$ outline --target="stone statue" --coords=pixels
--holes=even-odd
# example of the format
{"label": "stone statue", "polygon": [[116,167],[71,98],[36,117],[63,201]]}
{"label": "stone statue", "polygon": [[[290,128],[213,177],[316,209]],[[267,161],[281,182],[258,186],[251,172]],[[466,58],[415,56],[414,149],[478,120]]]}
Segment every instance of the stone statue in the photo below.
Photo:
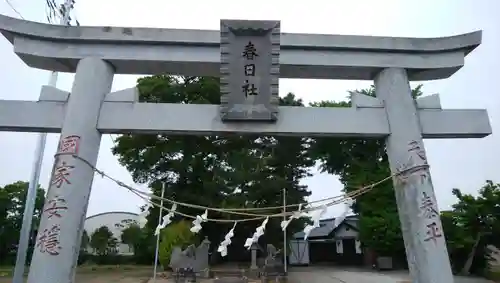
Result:
{"label": "stone statue", "polygon": [[179,247],[175,247],[173,248],[170,262],[169,266],[174,270],[184,269],[188,268],[193,270],[193,272],[198,273],[205,270],[209,267],[208,259],[208,255],[210,243],[206,238],[199,246],[195,248],[194,244],[189,246],[184,250]]}

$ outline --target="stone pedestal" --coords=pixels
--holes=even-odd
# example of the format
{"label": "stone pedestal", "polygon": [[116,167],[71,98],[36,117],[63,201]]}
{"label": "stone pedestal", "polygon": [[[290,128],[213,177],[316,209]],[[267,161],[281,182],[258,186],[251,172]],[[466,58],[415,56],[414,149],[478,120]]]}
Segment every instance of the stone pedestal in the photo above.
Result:
{"label": "stone pedestal", "polygon": [[251,270],[255,270],[258,269],[257,260],[257,251],[258,247],[257,244],[253,243],[251,247],[251,264],[250,268]]}

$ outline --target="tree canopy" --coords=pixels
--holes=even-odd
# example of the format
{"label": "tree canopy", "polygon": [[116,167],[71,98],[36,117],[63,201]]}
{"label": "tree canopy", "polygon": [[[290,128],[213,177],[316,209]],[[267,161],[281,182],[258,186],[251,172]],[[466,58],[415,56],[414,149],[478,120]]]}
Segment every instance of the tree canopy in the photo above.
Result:
{"label": "tree canopy", "polygon": [[453,264],[453,268],[458,272],[462,274],[477,273],[483,273],[488,261],[489,257],[488,245],[500,247],[500,184],[488,180],[483,187],[479,189],[477,197],[470,194],[463,194],[461,190],[456,188],[452,190],[453,195],[458,199],[457,203],[452,206],[452,210],[443,212],[441,216],[443,227],[447,241],[448,251]]}
{"label": "tree canopy", "polygon": [[[314,158],[319,159],[321,171],[337,175],[344,186],[344,192],[350,192],[383,179],[391,174],[385,148],[384,139],[336,138],[316,138],[310,149]],[[356,202],[353,209],[359,216],[360,239],[363,245],[370,247],[379,255],[393,256],[405,261],[405,252],[393,186],[392,182],[386,182],[379,185],[369,193],[356,198]],[[351,100],[347,101],[322,101],[311,104],[316,107],[351,107]],[[375,90],[373,86],[369,89],[353,91],[375,97]],[[412,90],[412,94],[415,99],[422,95],[421,86],[418,86]]]}
{"label": "tree canopy", "polygon": [[[301,181],[310,175],[309,169],[319,163],[321,171],[337,175],[344,186],[344,192],[350,192],[391,175],[383,139],[337,138],[315,138],[282,136],[234,135],[189,136],[171,135],[139,135],[125,134],[116,139],[113,152],[132,175],[135,182],[148,184],[155,195],[160,195],[162,185],[166,186],[166,197],[203,206],[228,208],[278,206],[282,205],[282,188],[287,190],[287,203],[302,203],[310,193]],[[357,198],[353,209],[359,216],[360,239],[365,247],[369,247],[378,255],[395,257],[399,262],[406,262],[405,252],[392,182],[385,182],[369,193]],[[497,232],[498,219],[489,217],[477,219],[478,213],[499,213],[492,205],[492,191],[484,188],[485,200],[473,199],[454,190],[459,202],[452,212],[444,212],[442,218],[446,235],[450,234],[448,242],[450,253],[470,251],[479,236],[487,242],[494,242],[491,235]],[[205,77],[180,77],[158,75],[139,79],[138,86],[141,102],[164,103],[220,104],[219,78]],[[159,210],[151,207],[147,225],[139,242],[143,248],[155,242],[152,234],[157,222]],[[202,236],[208,236],[211,242],[220,242],[230,226],[208,222],[203,225]],[[258,223],[241,224],[236,230],[231,248],[242,247],[246,237],[252,233]],[[279,230],[279,220],[271,220],[263,240],[280,245],[283,239]],[[321,101],[310,103],[310,107],[349,107],[352,102],[348,101]],[[280,105],[304,107],[304,102],[291,93],[280,99]],[[229,250],[229,260],[237,260],[234,255],[248,257],[245,250],[235,252]],[[303,224],[295,220],[287,231],[291,233],[303,228]],[[202,211],[181,207],[180,211],[190,215],[201,215]],[[370,96],[375,96],[374,87],[355,91]],[[421,86],[412,89],[412,94],[415,99],[422,95]],[[229,217],[211,212],[210,218]],[[472,225],[467,229],[457,229],[461,225]]]}
{"label": "tree canopy", "polygon": [[141,229],[137,224],[131,224],[123,230],[122,231],[121,237],[121,241],[123,244],[127,244],[133,251],[135,254],[137,249],[138,251],[138,247],[141,237],[142,230]]}
{"label": "tree canopy", "polygon": [[86,230],[84,230],[82,234],[82,238],[80,246],[80,251],[86,251],[86,250],[88,247],[90,242],[90,238]]}
{"label": "tree canopy", "polygon": [[100,256],[105,256],[109,254],[115,254],[118,243],[118,240],[114,237],[112,233],[107,226],[102,226],[97,229],[91,234],[89,243],[90,247],[94,249],[95,253]]}
{"label": "tree canopy", "polygon": [[[28,182],[18,181],[0,188],[0,264],[11,264],[15,259],[22,223],[25,206],[26,195],[28,188]],[[44,203],[44,190],[38,186],[36,195],[35,208],[32,223],[32,227],[37,227],[39,222]],[[34,239],[31,239],[30,244],[30,252],[32,251],[34,243]]]}
{"label": "tree canopy", "polygon": [[[304,177],[309,176],[308,170],[314,163],[308,152],[309,139],[298,137],[240,136],[236,135],[214,136],[123,135],[117,138],[113,153],[118,156],[119,162],[128,169],[136,182],[149,184],[155,194],[159,195],[163,183],[166,187],[166,196],[180,201],[207,206],[242,207],[280,206],[282,202],[282,189],[287,189],[287,202],[292,203],[304,202],[306,197],[310,194],[300,182]],[[220,104],[220,90],[218,78],[208,78],[190,77],[178,78],[170,76],[153,76],[139,79],[138,86],[141,101],[153,103],[183,103]],[[206,223],[202,231],[213,241],[221,241],[226,231],[211,223]],[[281,105],[304,106],[302,101],[291,93],[279,100]],[[148,218],[149,230],[153,230],[158,217],[158,209],[152,207]],[[276,243],[282,241],[280,233],[269,233],[268,240]],[[272,220],[268,226],[268,230],[279,230],[279,221]],[[249,234],[259,223],[250,223],[242,226]],[[203,212],[180,208],[190,215],[200,214]],[[235,236],[235,242],[243,241],[247,234]]]}

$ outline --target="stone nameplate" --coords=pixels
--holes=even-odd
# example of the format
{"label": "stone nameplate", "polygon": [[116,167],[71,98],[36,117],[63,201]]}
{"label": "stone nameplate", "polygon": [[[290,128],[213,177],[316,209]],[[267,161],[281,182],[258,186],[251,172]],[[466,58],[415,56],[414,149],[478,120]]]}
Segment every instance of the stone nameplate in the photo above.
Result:
{"label": "stone nameplate", "polygon": [[279,65],[280,43],[280,21],[254,21],[232,20],[221,20],[221,35],[220,39],[221,57],[220,76],[221,98],[221,121],[267,121],[271,122],[277,120],[279,99]]}

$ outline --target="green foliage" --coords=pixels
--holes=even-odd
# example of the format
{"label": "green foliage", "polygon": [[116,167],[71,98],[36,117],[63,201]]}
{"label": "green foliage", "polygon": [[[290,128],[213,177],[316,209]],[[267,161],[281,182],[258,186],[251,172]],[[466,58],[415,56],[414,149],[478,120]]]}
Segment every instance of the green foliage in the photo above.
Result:
{"label": "green foliage", "polygon": [[475,197],[469,194],[464,194],[458,189],[453,189],[452,193],[458,198],[458,202],[453,206],[453,210],[459,222],[467,225],[467,230],[474,234],[478,234],[479,233],[489,238],[499,241],[492,244],[498,245],[500,242],[496,237],[490,237],[496,235],[500,235],[500,184],[495,184],[489,179],[484,186],[479,191],[479,195]]}
{"label": "green foliage", "polygon": [[[166,185],[166,197],[189,203],[229,208],[244,207],[281,206],[283,188],[287,189],[287,203],[303,202],[310,193],[299,182],[309,175],[309,168],[319,161],[322,171],[339,176],[347,193],[362,186],[376,182],[390,175],[384,140],[380,139],[276,137],[226,135],[222,136],[140,135],[124,134],[117,139],[113,152],[132,175],[135,182],[148,184],[155,195],[160,195],[162,185]],[[492,235],[499,235],[498,219],[486,215],[500,215],[498,208],[494,206],[496,185],[489,183],[488,188],[483,190],[481,200],[453,191],[460,201],[452,212],[445,212],[442,216],[443,226],[448,239],[447,246],[455,266],[465,265],[455,259],[460,258],[464,263],[479,234],[481,239],[477,252],[482,252],[484,243],[498,243],[500,238]],[[405,252],[392,182],[385,182],[368,194],[358,198],[353,208],[359,215],[360,238],[363,244],[382,256],[391,256],[405,261]],[[153,76],[139,79],[138,86],[141,101],[151,103],[220,104],[219,78],[193,77]],[[144,263],[152,263],[154,254],[155,238],[153,234],[160,210],[151,207],[146,228],[134,232],[134,249]],[[191,243],[190,232],[171,232],[178,230],[187,231],[190,227],[182,221],[174,226],[170,226],[162,234],[162,242],[160,255],[162,264],[168,266],[172,246]],[[209,222],[204,224],[201,236],[208,236],[212,242],[220,242],[230,227]],[[258,223],[247,222],[239,224],[231,248],[240,247]],[[268,224],[264,238],[267,242],[278,244],[283,241],[279,227],[279,220],[272,220]],[[310,104],[315,107],[350,107],[351,101],[321,101]],[[303,102],[291,93],[279,100],[281,105],[303,107]],[[293,233],[304,224],[294,220],[288,232]],[[194,215],[203,213],[198,210],[180,208],[183,213]],[[416,98],[422,95],[421,86],[412,89],[412,96]],[[366,95],[375,96],[374,88],[356,91]],[[229,217],[211,212],[210,218]],[[245,253],[229,251],[229,257]]]}
{"label": "green foliage", "polygon": [[154,237],[153,233],[154,232],[146,228],[142,228],[141,231],[140,237],[134,249],[134,259],[136,264],[143,264],[150,265],[154,263],[154,256],[156,241],[156,237]]}
{"label": "green foliage", "polygon": [[136,224],[132,224],[123,230],[121,236],[121,242],[128,245],[134,252],[134,255],[137,249],[141,239],[141,234],[142,232],[140,227]]}
{"label": "green foliage", "polygon": [[90,247],[94,250],[97,255],[102,256],[106,256],[110,254],[115,254],[118,243],[117,239],[113,237],[112,233],[107,226],[101,226],[92,233],[90,239]]}
{"label": "green foliage", "polygon": [[386,255],[404,259],[405,253],[403,240],[401,235],[399,218],[398,214],[389,210],[381,210],[380,212],[371,214],[360,218],[359,226],[360,230],[360,239],[362,239],[364,245],[372,248],[378,255],[382,256]]}
{"label": "green foliage", "polygon": [[86,230],[84,230],[82,234],[82,237],[80,247],[80,251],[85,251],[88,247],[90,242],[90,238]]}
{"label": "green foliage", "polygon": [[[135,182],[148,184],[155,195],[160,195],[162,184],[166,186],[165,196],[179,201],[207,206],[217,206],[229,208],[242,207],[280,206],[282,202],[282,189],[287,189],[287,202],[294,203],[303,202],[309,194],[305,186],[300,184],[300,180],[309,175],[308,168],[314,164],[307,150],[310,140],[299,137],[270,137],[227,135],[223,136],[139,135],[123,135],[117,138],[113,153],[118,156],[119,162],[130,171]],[[141,101],[153,103],[175,103],[220,104],[220,87],[218,78],[194,77],[153,76],[137,80]],[[207,222],[202,231],[203,236],[208,236],[211,241],[220,241],[226,232],[220,225]],[[282,240],[278,221],[272,220],[268,226],[269,236],[267,240],[275,243]],[[159,209],[155,207],[150,209],[146,227],[152,235],[157,222]],[[290,93],[279,101],[283,105],[303,106],[303,102]],[[238,227],[243,230],[252,231],[258,223],[247,222]],[[193,215],[202,214],[200,210],[180,208],[185,213]],[[244,240],[247,235],[237,234],[234,241]],[[294,232],[293,228],[301,225],[297,220],[290,228],[289,233]],[[227,217],[212,213],[211,218]]]}
{"label": "green foliage", "polygon": [[182,219],[181,221],[171,224],[161,231],[161,239],[159,249],[159,260],[161,265],[165,267],[165,268],[169,266],[170,261],[172,252],[174,247],[180,247],[184,249],[188,246],[195,243],[196,239],[195,235],[190,231],[191,223]]}
{"label": "green foliage", "polygon": [[[25,206],[26,196],[29,184],[28,182],[18,181],[0,188],[0,264],[13,264],[14,261],[20,233]],[[32,227],[37,227],[40,220],[41,211],[42,211],[45,198],[45,191],[40,187],[38,187],[36,196],[35,207],[32,224]],[[29,245],[29,251],[33,250],[35,236],[33,232]]]}
{"label": "green foliage", "polygon": [[[454,271],[466,274],[470,273],[480,274],[484,274],[489,256],[486,246],[491,245],[498,247],[500,246],[500,184],[496,184],[488,180],[484,186],[480,189],[477,198],[469,194],[464,194],[458,189],[453,189],[452,193],[457,197],[458,202],[452,206],[452,210],[448,211],[442,212],[441,217],[445,234],[447,241],[447,246]],[[467,266],[467,259],[471,260]],[[478,242],[475,248],[476,241]]]}
{"label": "green foliage", "polygon": [[82,236],[80,244],[80,248],[78,256],[78,262],[77,260],[78,265],[80,265],[84,263],[88,260],[89,256],[88,250],[90,241],[90,238],[86,230],[84,230],[82,234]]}
{"label": "green foliage", "polygon": [[[322,171],[337,175],[345,186],[344,191],[349,192],[382,179],[390,175],[390,171],[387,156],[385,150],[385,141],[381,139],[335,138],[316,138],[311,147],[312,156],[320,161]],[[387,182],[380,185],[368,194],[357,198],[353,210],[359,214],[360,222],[360,238],[363,245],[369,247],[379,255],[405,259],[405,252],[392,182]],[[319,101],[311,105],[317,107],[349,107],[352,102]],[[373,87],[369,89],[359,90],[354,91],[371,96],[375,96],[375,91]],[[417,86],[412,92],[413,97],[416,98],[422,95],[421,86]]]}

